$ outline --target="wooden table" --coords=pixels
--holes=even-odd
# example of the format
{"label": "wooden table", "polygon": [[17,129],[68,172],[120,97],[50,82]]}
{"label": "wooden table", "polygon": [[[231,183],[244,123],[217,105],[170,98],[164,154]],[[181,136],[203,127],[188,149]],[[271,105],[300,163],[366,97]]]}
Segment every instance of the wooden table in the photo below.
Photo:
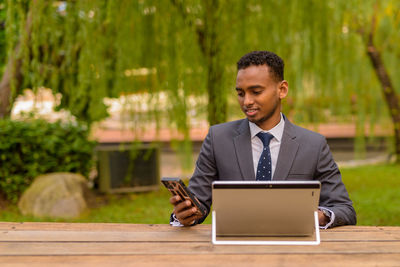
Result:
{"label": "wooden table", "polygon": [[117,224],[89,223],[85,224],[77,223],[9,223],[2,222],[0,226],[0,266],[73,266],[174,266],[252,266],[256,265],[285,266],[400,266],[400,227],[373,227],[351,226],[341,227],[321,231],[321,244],[317,246],[216,246],[211,244],[211,225],[200,225],[193,227],[172,227],[165,225]]}

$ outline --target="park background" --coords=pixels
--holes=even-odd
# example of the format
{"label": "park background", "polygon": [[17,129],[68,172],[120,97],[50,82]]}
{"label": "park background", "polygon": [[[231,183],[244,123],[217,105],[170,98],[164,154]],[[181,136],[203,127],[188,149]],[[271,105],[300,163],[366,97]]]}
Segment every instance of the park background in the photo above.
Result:
{"label": "park background", "polygon": [[[327,136],[358,215],[358,223],[362,225],[400,225],[400,110],[399,106],[400,68],[400,3],[396,1],[342,1],[238,1],[211,0],[197,1],[161,0],[33,1],[0,1],[1,30],[0,35],[2,74],[0,85],[0,195],[0,221],[43,221],[168,223],[171,208],[168,202],[169,194],[164,188],[148,193],[109,194],[97,192],[96,147],[105,143],[126,143],[133,150],[143,143],[161,147],[160,175],[189,177],[202,139],[211,125],[243,117],[237,103],[234,89],[237,59],[251,50],[271,50],[285,60],[285,78],[289,83],[289,96],[283,103],[283,111],[291,121]],[[77,218],[71,219],[22,215],[17,206],[20,197],[38,175],[60,171],[82,173],[92,187],[87,211]],[[345,146],[346,154],[334,148]]]}

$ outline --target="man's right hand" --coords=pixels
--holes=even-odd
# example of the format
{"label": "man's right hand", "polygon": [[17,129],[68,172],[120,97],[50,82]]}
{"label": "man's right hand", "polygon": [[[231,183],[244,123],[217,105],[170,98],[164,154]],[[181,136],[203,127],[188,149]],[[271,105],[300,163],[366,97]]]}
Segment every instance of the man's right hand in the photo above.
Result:
{"label": "man's right hand", "polygon": [[193,224],[194,224],[195,220],[200,219],[201,217],[198,213],[198,209],[195,207],[193,207],[191,201],[188,200],[182,201],[182,199],[177,195],[170,197],[170,202],[174,207],[174,211],[172,212],[176,215],[175,216],[179,221],[179,222],[185,226],[189,226]]}

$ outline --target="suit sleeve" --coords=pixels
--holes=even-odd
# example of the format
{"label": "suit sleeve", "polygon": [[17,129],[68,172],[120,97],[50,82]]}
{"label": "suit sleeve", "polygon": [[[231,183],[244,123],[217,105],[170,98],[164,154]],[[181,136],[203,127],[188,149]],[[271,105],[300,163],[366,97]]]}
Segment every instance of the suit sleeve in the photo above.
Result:
{"label": "suit sleeve", "polygon": [[197,221],[197,223],[202,223],[209,214],[212,201],[212,190],[211,186],[213,181],[218,179],[218,171],[216,165],[214,154],[213,141],[212,127],[211,127],[202,145],[196,164],[194,173],[189,182],[189,188],[191,191],[200,201],[207,209],[207,214],[202,218]]}
{"label": "suit sleeve", "polygon": [[356,214],[345,186],[342,181],[341,174],[335,161],[334,161],[325,137],[321,143],[318,161],[315,173],[315,178],[321,182],[320,207],[326,207],[335,213],[335,219],[332,226],[347,225],[352,225],[356,224]]}

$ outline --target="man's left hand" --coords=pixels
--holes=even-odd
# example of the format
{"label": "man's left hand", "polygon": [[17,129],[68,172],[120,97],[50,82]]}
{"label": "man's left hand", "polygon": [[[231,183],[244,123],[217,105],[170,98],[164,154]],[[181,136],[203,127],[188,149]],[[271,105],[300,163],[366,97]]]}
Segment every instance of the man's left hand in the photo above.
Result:
{"label": "man's left hand", "polygon": [[325,226],[328,222],[329,224],[330,218],[325,215],[321,210],[318,210],[318,214],[319,224],[321,226]]}

